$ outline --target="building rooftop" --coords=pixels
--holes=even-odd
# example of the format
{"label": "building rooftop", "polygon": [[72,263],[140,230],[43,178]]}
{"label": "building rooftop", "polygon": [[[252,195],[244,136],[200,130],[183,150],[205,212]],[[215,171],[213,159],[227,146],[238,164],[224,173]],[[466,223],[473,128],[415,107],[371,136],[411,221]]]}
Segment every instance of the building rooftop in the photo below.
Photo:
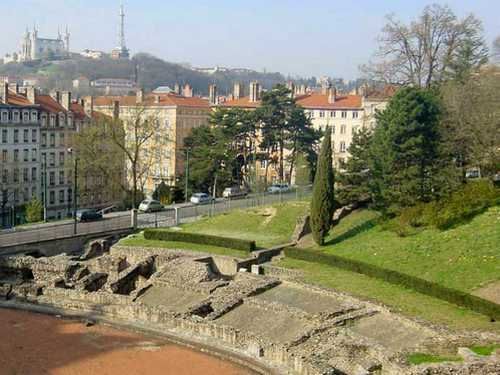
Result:
{"label": "building rooftop", "polygon": [[136,96],[102,96],[94,98],[94,106],[111,106],[115,101],[119,102],[120,106],[135,106],[139,105],[150,106],[166,106],[189,107],[194,107],[209,108],[209,102],[205,99],[197,97],[186,97],[175,94],[169,93],[167,94],[151,94],[145,95],[142,103],[138,104]]}

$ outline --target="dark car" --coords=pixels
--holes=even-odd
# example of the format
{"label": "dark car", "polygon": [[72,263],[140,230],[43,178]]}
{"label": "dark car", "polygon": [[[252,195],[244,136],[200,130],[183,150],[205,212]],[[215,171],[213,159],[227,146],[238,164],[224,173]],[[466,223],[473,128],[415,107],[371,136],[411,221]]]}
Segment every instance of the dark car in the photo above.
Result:
{"label": "dark car", "polygon": [[92,221],[101,220],[103,217],[102,213],[101,213],[94,209],[84,209],[86,210],[81,210],[77,211],[76,216],[77,220],[81,222],[85,222]]}

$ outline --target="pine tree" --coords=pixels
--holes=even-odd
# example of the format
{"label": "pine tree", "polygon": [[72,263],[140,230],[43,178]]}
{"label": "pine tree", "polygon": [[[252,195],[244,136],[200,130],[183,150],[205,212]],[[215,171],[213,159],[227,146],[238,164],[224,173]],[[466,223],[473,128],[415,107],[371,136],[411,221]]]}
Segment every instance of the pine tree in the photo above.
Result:
{"label": "pine tree", "polygon": [[439,124],[441,108],[438,98],[431,90],[412,88],[406,88],[399,91],[391,100],[385,111],[381,112],[377,117],[377,127],[374,133],[371,158],[372,162],[371,169],[373,173],[372,187],[376,203],[379,207],[395,209],[414,205],[419,202],[426,202],[433,199],[441,187],[436,183],[442,161],[442,154],[440,150],[440,141]]}
{"label": "pine tree", "polygon": [[330,230],[334,209],[334,176],[332,158],[331,135],[331,129],[327,128],[325,133],[320,152],[313,188],[313,195],[311,205],[311,228],[314,241],[320,246],[324,245],[324,239]]}

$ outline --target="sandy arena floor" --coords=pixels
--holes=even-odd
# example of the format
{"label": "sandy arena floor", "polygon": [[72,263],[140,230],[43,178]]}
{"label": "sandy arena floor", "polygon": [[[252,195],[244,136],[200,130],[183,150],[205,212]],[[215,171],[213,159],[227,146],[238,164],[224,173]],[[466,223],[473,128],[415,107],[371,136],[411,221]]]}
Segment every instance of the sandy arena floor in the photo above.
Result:
{"label": "sandy arena floor", "polygon": [[41,374],[60,375],[171,375],[193,375],[197,374],[210,375],[251,375],[251,372],[232,364],[213,357],[156,339],[149,339],[134,333],[120,331],[104,326],[85,327],[82,323],[53,317],[23,312],[0,309],[0,375],[37,375]]}

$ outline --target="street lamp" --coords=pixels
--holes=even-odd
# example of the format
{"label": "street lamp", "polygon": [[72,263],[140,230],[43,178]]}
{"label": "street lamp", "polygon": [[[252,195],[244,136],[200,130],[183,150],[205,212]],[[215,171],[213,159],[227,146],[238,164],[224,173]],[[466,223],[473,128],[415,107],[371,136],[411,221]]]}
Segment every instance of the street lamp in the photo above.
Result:
{"label": "street lamp", "polygon": [[44,208],[43,206],[44,211],[43,212],[44,218],[44,222],[47,222],[48,218],[48,207],[47,200],[48,202],[47,191],[47,157],[46,152],[42,154],[44,160],[43,165],[43,176],[42,181],[44,194],[43,197],[44,197],[43,202]]}
{"label": "street lamp", "polygon": [[186,153],[186,163],[185,182],[185,201],[187,204],[188,200],[188,189],[189,171],[189,158],[190,148],[187,148],[185,149]]}
{"label": "street lamp", "polygon": [[74,229],[74,235],[78,234],[77,233],[77,203],[78,175],[78,159],[72,148],[67,149],[68,153],[68,154],[73,155],[74,163],[74,177],[73,198],[73,209]]}

